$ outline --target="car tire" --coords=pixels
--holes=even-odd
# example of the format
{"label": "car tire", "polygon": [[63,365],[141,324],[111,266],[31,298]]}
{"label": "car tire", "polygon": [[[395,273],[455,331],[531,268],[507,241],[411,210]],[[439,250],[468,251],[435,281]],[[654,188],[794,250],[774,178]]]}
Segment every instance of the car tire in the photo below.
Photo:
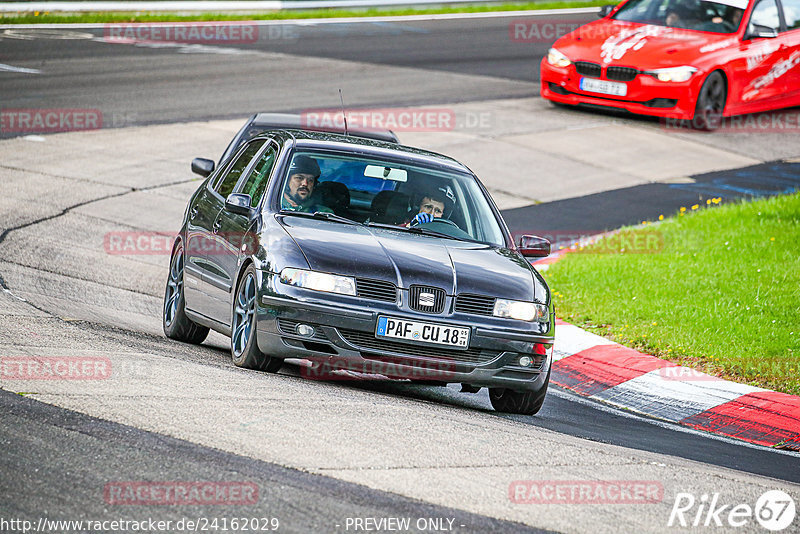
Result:
{"label": "car tire", "polygon": [[256,318],[257,280],[255,268],[252,264],[246,268],[237,285],[233,305],[231,336],[231,351],[233,362],[238,367],[276,373],[283,364],[283,360],[262,353],[258,348],[256,330]]}
{"label": "car tire", "polygon": [[168,338],[188,343],[199,344],[205,340],[209,332],[209,328],[199,325],[188,318],[185,312],[185,303],[183,287],[184,261],[183,246],[179,243],[175,248],[170,263],[170,267],[162,309],[162,324],[164,333]]}
{"label": "car tire", "polygon": [[533,415],[539,412],[543,405],[549,384],[550,373],[548,370],[548,374],[544,384],[541,388],[535,391],[516,391],[505,388],[489,388],[489,395],[492,406],[497,412],[527,415]]}
{"label": "car tire", "polygon": [[691,122],[693,128],[701,130],[710,131],[716,130],[720,126],[725,106],[727,95],[727,90],[725,80],[722,74],[718,71],[714,71],[707,77],[702,86],[698,95],[694,117]]}

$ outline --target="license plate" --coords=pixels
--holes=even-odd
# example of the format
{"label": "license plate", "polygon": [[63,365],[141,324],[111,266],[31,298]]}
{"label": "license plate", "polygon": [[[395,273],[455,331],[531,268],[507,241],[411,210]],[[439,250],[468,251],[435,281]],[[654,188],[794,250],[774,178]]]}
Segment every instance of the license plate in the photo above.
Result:
{"label": "license plate", "polygon": [[383,316],[379,316],[375,335],[379,338],[389,338],[427,343],[462,348],[467,348],[469,343],[470,328],[401,319]]}
{"label": "license plate", "polygon": [[580,88],[582,91],[606,94],[617,96],[627,96],[627,86],[625,83],[615,82],[590,78],[584,78],[582,77],[580,81]]}

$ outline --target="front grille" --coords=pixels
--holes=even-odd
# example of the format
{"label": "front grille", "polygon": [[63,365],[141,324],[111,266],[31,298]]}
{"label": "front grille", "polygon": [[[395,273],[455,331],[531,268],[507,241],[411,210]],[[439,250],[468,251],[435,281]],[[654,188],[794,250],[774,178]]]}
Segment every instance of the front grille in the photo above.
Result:
{"label": "front grille", "polygon": [[606,70],[606,76],[608,80],[612,80],[625,82],[634,80],[639,73],[637,69],[628,67],[614,66],[609,66]]}
{"label": "front grille", "polygon": [[408,344],[401,342],[389,341],[376,338],[373,334],[352,330],[339,328],[339,332],[346,341],[363,351],[369,351],[385,353],[392,353],[396,355],[411,357],[440,359],[471,363],[482,363],[490,361],[498,356],[498,352],[490,351],[477,348],[469,348],[465,350],[452,350],[444,348],[432,347]]}
{"label": "front grille", "polygon": [[411,285],[409,291],[409,305],[412,310],[428,313],[439,314],[444,310],[446,294],[445,291],[439,288],[417,285]]}
{"label": "front grille", "polygon": [[397,302],[397,291],[396,287],[393,283],[386,281],[361,278],[356,278],[356,285],[357,295],[362,298],[392,302]]}
{"label": "front grille", "polygon": [[[278,318],[278,328],[282,333],[292,335],[297,335],[296,328],[300,322],[293,320],[282,318]],[[310,326],[314,327],[315,331],[311,339],[324,340],[328,340],[327,336],[321,330],[318,325],[311,324]]]}
{"label": "front grille", "polygon": [[575,66],[577,73],[581,75],[586,76],[597,78],[601,78],[601,66],[597,63],[581,61],[576,61]]}
{"label": "front grille", "polygon": [[495,298],[487,296],[467,294],[459,294],[456,300],[455,307],[455,312],[483,315],[493,315],[494,311]]}

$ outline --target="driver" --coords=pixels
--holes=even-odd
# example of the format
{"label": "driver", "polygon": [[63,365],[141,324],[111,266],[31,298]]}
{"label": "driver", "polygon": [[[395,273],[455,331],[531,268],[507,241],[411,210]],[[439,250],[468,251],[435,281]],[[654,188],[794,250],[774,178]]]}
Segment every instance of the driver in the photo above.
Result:
{"label": "driver", "polygon": [[290,211],[315,212],[333,212],[330,208],[317,203],[311,198],[321,173],[319,165],[315,159],[308,156],[298,155],[293,160],[290,166],[288,178],[282,201],[282,209]]}
{"label": "driver", "polygon": [[443,217],[446,203],[448,200],[446,193],[440,189],[434,189],[424,193],[418,208],[418,212],[405,226],[414,226],[431,222],[435,219]]}

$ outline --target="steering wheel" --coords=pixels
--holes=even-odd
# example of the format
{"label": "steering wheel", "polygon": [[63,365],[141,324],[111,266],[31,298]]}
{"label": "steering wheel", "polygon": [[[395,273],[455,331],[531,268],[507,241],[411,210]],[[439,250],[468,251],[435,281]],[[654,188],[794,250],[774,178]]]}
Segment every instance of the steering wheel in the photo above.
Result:
{"label": "steering wheel", "polygon": [[[448,219],[442,218],[437,218],[430,222],[433,223],[437,223],[435,222],[445,223],[449,225],[453,226],[459,229],[461,228],[454,222]],[[429,224],[431,223],[427,223],[425,224]]]}

